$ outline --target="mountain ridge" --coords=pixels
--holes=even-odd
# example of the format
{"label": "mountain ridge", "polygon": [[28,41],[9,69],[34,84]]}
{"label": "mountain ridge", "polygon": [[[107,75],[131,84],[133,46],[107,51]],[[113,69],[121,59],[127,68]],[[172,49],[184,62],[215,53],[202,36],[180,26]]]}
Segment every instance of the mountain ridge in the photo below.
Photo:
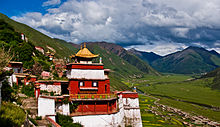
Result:
{"label": "mountain ridge", "polygon": [[145,61],[150,64],[154,61],[160,58],[161,58],[163,57],[153,52],[146,52],[137,50],[133,48],[132,48],[127,51],[139,57]]}
{"label": "mountain ridge", "polygon": [[152,67],[161,72],[175,73],[186,74],[201,73],[208,72],[220,66],[220,59],[219,55],[216,55],[217,52],[209,51],[203,48],[199,47],[193,47],[191,46],[181,51],[176,52],[171,54],[169,54],[159,59],[152,62]]}
{"label": "mountain ridge", "polygon": [[122,58],[129,63],[134,66],[141,71],[147,74],[158,75],[158,76],[161,75],[161,74],[152,68],[149,64],[142,60],[138,57],[130,53],[125,49],[119,45],[115,44],[115,43],[99,42],[87,42],[88,45],[97,45],[106,50],[113,53]]}

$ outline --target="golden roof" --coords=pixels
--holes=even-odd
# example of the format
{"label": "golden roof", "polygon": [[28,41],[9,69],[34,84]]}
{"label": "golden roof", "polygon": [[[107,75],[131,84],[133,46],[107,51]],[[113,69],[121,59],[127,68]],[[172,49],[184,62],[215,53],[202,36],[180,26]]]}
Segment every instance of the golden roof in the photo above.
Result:
{"label": "golden roof", "polygon": [[74,56],[79,57],[90,58],[94,58],[99,56],[100,55],[96,55],[90,52],[86,47],[85,42],[84,44],[84,48],[80,47],[82,48],[77,52],[78,53]]}
{"label": "golden roof", "polygon": [[50,51],[49,50],[45,53],[50,54]]}

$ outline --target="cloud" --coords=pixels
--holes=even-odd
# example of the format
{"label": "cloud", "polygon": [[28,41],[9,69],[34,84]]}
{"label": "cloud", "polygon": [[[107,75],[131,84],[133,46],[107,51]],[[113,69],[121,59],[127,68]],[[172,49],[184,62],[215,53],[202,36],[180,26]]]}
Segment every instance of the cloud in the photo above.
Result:
{"label": "cloud", "polygon": [[148,43],[144,45],[137,45],[127,46],[126,49],[134,48],[140,50],[140,51],[149,52],[153,52],[159,55],[164,56],[177,51],[180,51],[186,48],[187,46],[183,44],[179,43],[167,42],[156,42],[153,44],[148,44]]}
{"label": "cloud", "polygon": [[45,2],[41,5],[44,7],[46,6],[50,6],[59,5],[61,2],[61,0],[49,0]]}
{"label": "cloud", "polygon": [[[186,45],[188,46],[198,42],[205,45],[212,49],[217,40],[220,40],[220,0],[209,0],[205,1],[197,0],[186,0],[182,1],[170,0],[115,0],[68,0],[61,5],[59,0],[49,0],[42,5],[47,6],[60,4],[59,6],[57,7],[51,7],[46,11],[49,13],[43,14],[36,12],[29,12],[20,16],[15,16],[11,19],[27,24],[36,29],[52,37],[58,37],[67,41],[71,41],[75,43],[80,43],[84,41],[105,41],[117,43],[124,45],[142,44],[147,45],[151,43],[163,45],[172,43],[173,48],[171,50],[175,51],[179,46]],[[156,50],[164,50],[164,54],[171,51],[157,47],[159,48]]]}
{"label": "cloud", "polygon": [[187,34],[186,36],[187,32],[188,34],[189,28],[172,28],[171,31],[174,35],[178,37],[187,38]]}

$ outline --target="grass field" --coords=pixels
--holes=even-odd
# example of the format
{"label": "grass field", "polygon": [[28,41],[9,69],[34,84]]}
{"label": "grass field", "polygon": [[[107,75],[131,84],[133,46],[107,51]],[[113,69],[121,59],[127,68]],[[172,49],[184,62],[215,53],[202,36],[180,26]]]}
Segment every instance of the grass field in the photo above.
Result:
{"label": "grass field", "polygon": [[214,90],[209,87],[210,83],[212,82],[213,78],[200,79],[194,80],[190,80],[193,78],[189,75],[182,75],[168,74],[170,75],[165,75],[160,77],[152,76],[145,76],[144,78],[140,79],[135,79],[127,81],[126,80],[122,81],[130,87],[135,86],[139,89],[145,93],[156,97],[162,99],[158,102],[160,103],[174,107],[190,113],[192,114],[201,115],[209,118],[210,119],[220,122],[220,111],[216,111],[212,109],[211,108],[211,107],[215,107],[219,108],[220,106],[220,91]]}
{"label": "grass field", "polygon": [[[177,119],[175,116],[168,120],[163,119],[163,118],[158,115],[156,115],[150,112],[149,110],[150,110],[152,106],[155,107],[154,103],[155,99],[145,96],[141,95],[139,95],[139,102],[141,111],[142,123],[144,127],[163,127],[161,126],[166,127],[176,127],[183,126],[181,122],[178,120]],[[167,113],[165,112],[161,112],[166,115]]]}
{"label": "grass field", "polygon": [[193,102],[201,104],[209,105],[211,106],[220,107],[220,92],[216,90],[212,90],[212,89],[206,86],[210,83],[211,83],[212,79],[199,79],[199,80],[183,82],[179,83],[167,83],[151,85],[147,87],[145,86],[139,86],[138,88],[145,92],[153,95],[163,96],[167,97],[166,96],[176,99],[178,99],[186,101]]}
{"label": "grass field", "polygon": [[130,87],[135,86],[147,86],[155,84],[167,83],[174,82],[180,82],[192,79],[192,76],[188,75],[184,75],[172,74],[169,74],[161,76],[148,75],[144,75],[143,78],[137,79],[126,79],[122,81]]}

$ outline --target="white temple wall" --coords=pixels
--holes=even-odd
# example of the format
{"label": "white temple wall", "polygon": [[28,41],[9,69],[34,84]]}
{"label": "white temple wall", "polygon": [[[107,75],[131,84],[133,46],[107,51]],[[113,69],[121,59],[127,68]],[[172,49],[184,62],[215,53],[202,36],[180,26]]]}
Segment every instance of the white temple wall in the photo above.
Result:
{"label": "white temple wall", "polygon": [[108,115],[94,115],[82,116],[78,116],[72,117],[72,118],[74,122],[78,122],[85,126],[86,127],[95,127],[93,126],[100,127],[110,127],[115,126],[113,127],[121,126],[123,127],[127,125],[131,125],[133,127],[142,127],[142,123],[140,111],[139,107],[139,103],[138,98],[133,99],[129,98],[127,98],[127,102],[131,105],[130,108],[123,103],[126,101],[126,98],[122,98],[122,96],[119,96],[118,103],[119,108],[119,112],[114,114]]}
{"label": "white temple wall", "polygon": [[[83,126],[88,127],[110,127],[115,126],[113,127],[121,126],[123,127],[127,125],[131,125],[133,127],[142,127],[142,123],[140,111],[139,107],[139,103],[138,98],[133,99],[131,98],[122,98],[122,96],[119,96],[119,98],[117,102],[117,104],[119,107],[119,112],[115,113],[116,114],[102,115],[93,115],[79,116],[75,116],[71,118],[74,120],[72,121],[81,123]],[[56,104],[54,99],[43,98],[39,97],[38,100],[38,116],[53,115],[55,115],[55,104],[56,106],[56,108],[60,110],[62,114],[67,115],[69,114],[69,104],[56,103]],[[124,103],[127,102],[129,103]]]}
{"label": "white temple wall", "polygon": [[107,115],[94,115],[80,116],[76,116],[72,117],[72,118],[74,122],[78,122],[82,124],[83,126],[88,127],[116,127],[120,126],[124,127],[125,126],[124,117],[124,110],[122,107],[118,113]]}
{"label": "white temple wall", "polygon": [[39,97],[38,100],[38,116],[42,116],[45,117],[47,115],[55,115],[56,114],[55,111],[55,100],[54,99],[44,98]]}
{"label": "white temple wall", "polygon": [[139,108],[139,102],[138,98],[123,98],[123,105],[135,108]]}
{"label": "white temple wall", "polygon": [[142,122],[140,110],[139,106],[139,102],[138,98],[123,98],[124,109],[125,117],[125,122],[127,125],[131,125],[133,127],[142,127]]}
{"label": "white temple wall", "polygon": [[8,82],[11,87],[13,86],[13,76],[7,76]]}
{"label": "white temple wall", "polygon": [[15,74],[12,74],[12,82],[15,83],[17,82],[17,79]]}
{"label": "white temple wall", "polygon": [[40,84],[40,88],[41,90],[45,90],[49,92],[55,92],[55,94],[61,94],[61,85],[52,85]]}
{"label": "white temple wall", "polygon": [[79,69],[72,69],[67,72],[67,76],[68,78],[83,79],[105,79],[104,70],[98,70],[90,69],[92,70],[86,69],[87,70]]}
{"label": "white temple wall", "polygon": [[127,125],[131,125],[133,127],[142,127],[142,121],[141,116],[140,109],[124,109],[125,117],[125,122]]}
{"label": "white temple wall", "polygon": [[70,113],[69,102],[68,104],[63,104],[62,106],[64,116],[65,115],[69,115]]}

